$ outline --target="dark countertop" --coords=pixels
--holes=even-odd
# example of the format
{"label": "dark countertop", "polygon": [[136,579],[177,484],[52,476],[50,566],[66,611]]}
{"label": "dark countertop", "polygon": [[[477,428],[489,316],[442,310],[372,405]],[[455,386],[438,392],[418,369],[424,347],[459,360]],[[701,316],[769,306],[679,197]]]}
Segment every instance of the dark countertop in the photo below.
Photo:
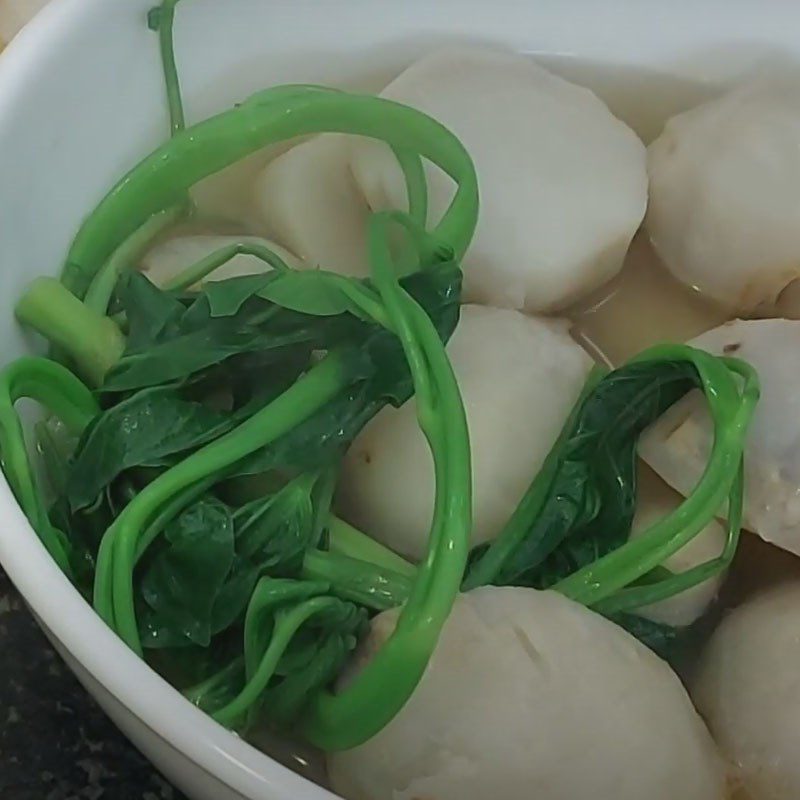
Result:
{"label": "dark countertop", "polygon": [[180,800],[180,796],[127,741],[83,689],[43,636],[6,576],[0,570],[0,799],[5,800]]}

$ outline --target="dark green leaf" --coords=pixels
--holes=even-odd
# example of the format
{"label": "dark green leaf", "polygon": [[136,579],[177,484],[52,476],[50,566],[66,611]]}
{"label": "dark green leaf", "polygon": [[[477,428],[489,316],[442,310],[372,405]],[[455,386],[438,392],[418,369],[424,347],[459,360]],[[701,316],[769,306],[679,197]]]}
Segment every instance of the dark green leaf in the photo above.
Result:
{"label": "dark green leaf", "polygon": [[[254,295],[255,290],[267,279],[262,276],[237,278],[209,283],[175,323],[176,308],[183,307],[171,294],[158,302],[166,309],[169,304],[174,309],[162,326],[157,325],[164,315],[160,313],[147,331],[158,330],[149,340],[144,335],[136,337],[138,343],[149,341],[147,346],[129,347],[120,362],[108,373],[102,388],[107,392],[127,391],[182,380],[193,374],[241,353],[258,353],[275,361],[285,358],[288,348],[294,358],[299,347],[309,352],[343,346],[363,348],[378,372],[389,373],[393,382],[401,372],[406,380],[392,392],[394,397],[407,397],[410,393],[410,378],[395,337],[369,325],[347,311],[349,306],[323,272],[291,274],[317,276],[286,279],[287,295],[297,291],[299,286],[310,281],[318,282],[318,287],[311,295],[306,307],[326,311],[324,316],[291,310]],[[445,338],[449,336],[457,321],[460,286],[460,272],[455,264],[447,263],[408,277],[402,282],[434,320]],[[138,313],[139,296],[128,295],[122,299],[126,314]],[[376,385],[387,384],[387,376],[376,374]],[[149,293],[162,291],[151,285],[141,291]],[[128,308],[124,300],[134,296],[134,308]],[[235,313],[224,316],[218,314],[234,309]],[[335,306],[341,309],[341,313],[331,314]],[[304,305],[299,296],[295,304]]]}
{"label": "dark green leaf", "polygon": [[268,283],[273,280],[277,272],[266,272],[254,275],[239,276],[220,281],[213,281],[208,283],[203,290],[208,302],[210,316],[215,318],[220,317],[234,316],[240,311],[244,303],[258,293]]}
{"label": "dark green leaf", "polygon": [[487,580],[482,561],[493,557],[493,548],[505,548],[509,541],[515,541],[489,579],[497,585],[521,585],[546,588],[623,544],[629,537],[636,503],[636,444],[643,430],[688,392],[697,386],[699,380],[695,367],[690,362],[654,360],[629,364],[604,376],[584,399],[550,456],[556,460],[552,474],[545,469],[535,478],[526,498],[545,488],[545,503],[527,513],[524,498],[519,511],[494,543],[477,549],[472,553],[465,586],[472,588]]}
{"label": "dark green leaf", "polygon": [[288,484],[273,496],[247,504],[234,515],[237,555],[260,565],[264,571],[269,570],[272,575],[295,574],[302,564],[302,556],[308,548],[317,545],[313,540],[315,515],[312,492],[315,481],[304,475]]}
{"label": "dark green leaf", "polygon": [[37,449],[49,488],[54,498],[62,497],[66,491],[66,483],[69,472],[69,462],[78,444],[78,438],[72,434],[56,418],[52,417],[46,420],[41,420],[34,425],[34,433]]}
{"label": "dark green leaf", "polygon": [[202,500],[184,511],[165,532],[167,544],[152,560],[141,580],[141,595],[150,612],[144,621],[146,638],[143,643],[147,647],[163,646],[165,633],[201,646],[210,644],[212,633],[212,619],[216,601],[224,586],[234,560],[234,524],[229,510],[221,503],[211,500]]}
{"label": "dark green leaf", "polygon": [[342,291],[335,275],[320,270],[298,271],[292,270],[286,272],[274,273],[275,277],[258,291],[258,296],[287,309],[316,316],[328,316],[342,314],[353,310],[351,301]]}
{"label": "dark green leaf", "polygon": [[261,565],[255,562],[237,555],[234,559],[233,564],[224,584],[215,598],[211,614],[211,630],[212,636],[226,630],[240,619],[246,607],[262,571]]}
{"label": "dark green leaf", "polygon": [[128,327],[127,348],[128,352],[138,352],[156,344],[174,333],[185,310],[185,306],[173,295],[161,290],[139,272],[130,272],[118,292],[118,299],[121,307],[125,312]]}
{"label": "dark green leaf", "polygon": [[688,629],[684,628],[677,628],[664,624],[655,622],[638,615],[627,613],[612,615],[609,619],[622,627],[663,659],[673,664],[682,657]]}
{"label": "dark green leaf", "polygon": [[232,427],[236,420],[231,414],[216,411],[202,403],[184,400],[176,389],[169,387],[157,387],[140,391],[104,412],[93,421],[81,441],[68,481],[68,496],[73,509],[80,509],[91,505],[103,489],[125,470],[139,466],[159,466],[165,457],[191,449],[214,439]]}

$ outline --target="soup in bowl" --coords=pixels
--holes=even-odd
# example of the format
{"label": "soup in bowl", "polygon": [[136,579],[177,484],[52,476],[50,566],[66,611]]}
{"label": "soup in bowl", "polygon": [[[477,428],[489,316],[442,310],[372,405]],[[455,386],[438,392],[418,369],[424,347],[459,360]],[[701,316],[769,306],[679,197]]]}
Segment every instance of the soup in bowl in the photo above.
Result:
{"label": "soup in bowl", "polygon": [[[0,63],[1,252],[6,303],[0,418],[5,525],[0,535],[0,560],[71,667],[133,741],[190,796],[433,800],[603,797],[767,800],[795,796],[800,784],[790,752],[800,704],[794,688],[798,477],[792,358],[798,333],[795,175],[800,79],[783,26],[758,16],[760,38],[775,47],[711,48],[711,6],[688,27],[657,26],[625,3],[595,26],[565,27],[562,11],[418,6],[387,10],[356,2],[333,4],[339,28],[311,4],[119,3],[60,0],[19,36]],[[726,18],[732,40],[751,23],[745,9]]]}

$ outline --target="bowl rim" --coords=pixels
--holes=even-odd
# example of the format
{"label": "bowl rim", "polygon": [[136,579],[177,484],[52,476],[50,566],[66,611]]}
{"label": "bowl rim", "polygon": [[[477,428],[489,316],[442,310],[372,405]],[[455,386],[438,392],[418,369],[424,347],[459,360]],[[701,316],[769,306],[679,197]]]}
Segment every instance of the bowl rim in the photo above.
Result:
{"label": "bowl rim", "polygon": [[[140,722],[195,766],[247,798],[273,797],[288,800],[337,800],[338,796],[293,771],[234,734],[193,705],[125,645],[122,640],[109,629],[53,561],[23,513],[3,476],[0,486],[0,564],[37,618],[84,669]],[[29,78],[36,73],[41,53],[55,50],[72,35],[104,0],[51,0],[0,54],[0,118],[14,113],[15,99],[25,91]]]}

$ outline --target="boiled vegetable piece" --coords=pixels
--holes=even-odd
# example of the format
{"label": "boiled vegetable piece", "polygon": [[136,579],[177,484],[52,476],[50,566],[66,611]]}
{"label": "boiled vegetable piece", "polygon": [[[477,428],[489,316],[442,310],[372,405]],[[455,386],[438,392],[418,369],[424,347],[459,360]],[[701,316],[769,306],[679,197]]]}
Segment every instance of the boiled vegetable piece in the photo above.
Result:
{"label": "boiled vegetable piece", "polygon": [[[552,592],[539,592],[531,589],[486,587],[459,596],[424,678],[406,706],[386,728],[362,747],[328,757],[333,788],[349,800],[487,800],[614,798],[620,800],[722,800],[725,770],[711,739],[676,675],[667,665],[621,629],[596,614]],[[378,650],[395,624],[396,612],[386,612],[373,620],[371,633],[343,684]]]}
{"label": "boiled vegetable piece", "polygon": [[[473,457],[474,514],[473,546],[493,538],[507,521],[559,434],[591,368],[591,360],[569,336],[565,321],[534,319],[513,311],[466,305],[448,350],[466,406]],[[433,472],[423,436],[416,423],[414,400],[399,409],[386,408],[376,416],[354,443],[345,459],[340,494],[347,516],[381,542],[405,556],[418,560],[426,550],[426,539],[433,506]]]}
{"label": "boiled vegetable piece", "polygon": [[254,189],[255,203],[260,220],[270,236],[297,254],[311,267],[320,267],[350,275],[364,277],[369,275],[369,262],[367,256],[366,233],[369,208],[354,181],[347,162],[347,144],[345,136],[323,135],[293,148],[270,163],[257,178]]}
{"label": "boiled vegetable piece", "polygon": [[[800,351],[800,321],[774,320],[740,320],[725,324],[694,339],[690,344],[718,355],[732,355],[747,361],[755,367],[761,379],[762,395],[746,445],[744,526],[766,540],[800,555],[800,507],[797,496],[800,485],[800,427],[796,399],[800,390],[798,355]],[[711,423],[701,398],[694,393],[669,410],[645,435],[640,444],[640,453],[655,471],[680,493],[687,495],[693,488],[702,473],[711,442]]]}
{"label": "boiled vegetable piece", "polygon": [[737,766],[736,776],[745,790],[744,796],[758,800],[795,800],[800,794],[800,764],[797,758],[797,743],[800,738],[800,695],[797,688],[797,666],[800,661],[800,583],[796,581],[771,589],[730,612],[723,620],[702,653],[692,696],[724,755]]}
{"label": "boiled vegetable piece", "polygon": [[[480,186],[482,209],[475,240],[464,261],[466,301],[533,311],[556,311],[613,277],[619,270],[629,244],[644,215],[647,199],[645,149],[638,137],[589,90],[570,83],[546,71],[527,56],[486,48],[458,46],[431,53],[408,68],[383,91],[381,95],[432,114],[459,136],[475,160]],[[351,140],[353,174],[373,209],[407,207],[405,184],[395,158],[386,146],[366,140]],[[452,193],[452,184],[443,173],[429,166],[427,173],[430,194],[429,220],[439,219]]]}
{"label": "boiled vegetable piece", "polygon": [[649,147],[650,200],[646,226],[660,256],[676,277],[741,314],[771,314],[780,302],[780,294],[800,276],[797,187],[800,176],[800,153],[796,145],[800,131],[800,86],[796,73],[759,78],[669,120],[661,136]]}

